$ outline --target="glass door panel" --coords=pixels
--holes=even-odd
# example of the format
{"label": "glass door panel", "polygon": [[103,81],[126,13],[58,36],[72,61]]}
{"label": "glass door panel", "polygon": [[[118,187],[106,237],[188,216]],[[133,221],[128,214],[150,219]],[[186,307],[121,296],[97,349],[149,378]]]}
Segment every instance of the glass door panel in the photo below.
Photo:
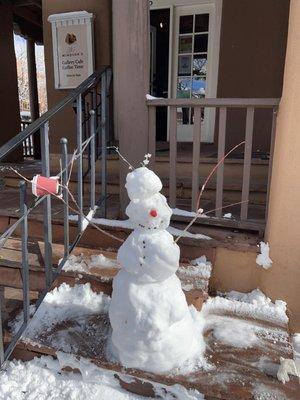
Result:
{"label": "glass door panel", "polygon": [[[187,99],[205,97],[207,85],[207,69],[209,41],[209,20],[210,16],[208,12],[204,13],[199,12],[195,6],[190,13],[191,7],[181,7],[177,12],[175,31],[177,36],[173,38],[178,44],[175,60],[177,67],[174,78],[176,87],[175,94],[176,98]],[[194,122],[194,109],[186,107],[177,108],[178,138],[179,141],[192,141],[192,126]],[[205,116],[203,110],[202,121],[204,121]]]}

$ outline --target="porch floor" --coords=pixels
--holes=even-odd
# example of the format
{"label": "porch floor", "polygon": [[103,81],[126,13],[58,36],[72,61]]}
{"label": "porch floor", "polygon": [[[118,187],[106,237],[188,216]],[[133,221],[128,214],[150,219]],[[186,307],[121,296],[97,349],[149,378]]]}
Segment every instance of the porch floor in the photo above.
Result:
{"label": "porch floor", "polygon": [[[13,192],[17,187],[21,178],[16,175],[10,168],[11,166],[28,179],[32,179],[33,176],[41,173],[41,165],[40,161],[27,160],[19,164],[0,164],[0,196],[1,212],[6,214],[10,208],[15,208],[18,203],[18,192]],[[263,225],[265,217],[265,175],[255,177],[251,183],[250,188],[251,191],[249,199],[248,220],[255,221]],[[107,191],[110,196],[108,211],[108,218],[117,218],[119,214],[118,200],[119,184],[118,168],[115,155],[110,155],[108,161]],[[239,178],[235,177],[233,179],[224,179],[224,199],[223,204],[224,214],[231,213],[233,218],[238,218],[240,213],[240,205],[235,203],[240,201],[240,197],[241,183]],[[176,207],[185,210],[190,211],[191,194],[191,178],[179,176],[177,180],[177,202]],[[208,213],[208,216],[213,216],[215,207],[215,178],[208,184],[200,206]],[[207,151],[203,156],[201,163],[215,163],[216,158],[212,156],[212,151]],[[164,163],[168,158],[168,150],[157,153],[157,162]],[[183,146],[182,151],[178,153],[178,157],[185,163],[185,155],[190,154],[189,146]],[[70,186],[70,189],[75,195],[76,191],[76,174],[73,170]],[[164,185],[163,192],[168,198],[168,177],[161,176]],[[254,162],[259,166],[267,166],[268,161],[255,158]],[[228,163],[240,164],[242,162],[237,155],[237,159],[227,159]],[[56,161],[52,167],[52,174],[56,175],[59,168]],[[89,193],[89,175],[85,179],[86,193]],[[200,185],[206,176],[200,177]],[[100,173],[96,175],[96,182],[98,182],[98,176]],[[56,208],[55,201],[53,201],[54,207]],[[164,172],[167,167],[163,166]],[[6,199],[6,192],[8,196]]]}
{"label": "porch floor", "polygon": [[[217,160],[217,145],[213,144],[201,143],[200,150],[200,156],[203,161],[208,160]],[[193,147],[193,143],[177,142],[177,155],[179,159],[184,159],[191,158]],[[156,144],[156,157],[163,158],[169,158],[169,142],[161,142],[157,141]],[[269,152],[257,150],[252,152],[252,162],[257,163],[268,164],[269,158]],[[238,159],[243,163],[244,152],[242,148],[240,149],[238,148],[231,154],[227,161],[231,159],[235,160],[235,163]]]}

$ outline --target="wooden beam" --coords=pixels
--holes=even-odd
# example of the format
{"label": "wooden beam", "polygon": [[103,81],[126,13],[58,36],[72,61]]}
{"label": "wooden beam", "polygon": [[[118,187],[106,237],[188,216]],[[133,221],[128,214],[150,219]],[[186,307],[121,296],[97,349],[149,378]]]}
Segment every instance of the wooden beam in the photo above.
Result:
{"label": "wooden beam", "polygon": [[41,9],[42,9],[42,2],[38,0],[16,0],[13,2],[14,6],[19,7],[28,6],[33,5]]}
{"label": "wooden beam", "polygon": [[211,107],[213,108],[218,107],[242,108],[244,107],[267,108],[272,108],[279,105],[280,98],[211,98],[189,99],[179,99],[169,98],[167,99],[163,98],[161,99],[146,100],[146,104],[150,106],[164,106],[187,107],[192,106]]}
{"label": "wooden beam", "polygon": [[15,6],[13,8],[13,14],[14,14],[31,23],[41,28],[42,28],[42,17],[40,13],[38,14],[33,12],[27,8]]}

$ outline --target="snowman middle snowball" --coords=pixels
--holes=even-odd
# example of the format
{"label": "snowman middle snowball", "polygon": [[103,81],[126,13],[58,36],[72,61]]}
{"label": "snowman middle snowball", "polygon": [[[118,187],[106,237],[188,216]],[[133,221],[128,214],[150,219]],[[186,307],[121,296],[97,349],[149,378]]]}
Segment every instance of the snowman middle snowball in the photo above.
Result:
{"label": "snowman middle snowball", "polygon": [[168,205],[166,199],[160,192],[162,184],[158,176],[152,171],[145,167],[141,167],[128,174],[125,184],[130,200],[126,213],[135,229],[120,248],[118,252],[118,261],[122,268],[113,281],[113,291],[109,311],[109,315],[112,328],[111,346],[113,354],[124,366],[156,373],[164,373],[181,366],[188,360],[204,350],[204,342],[202,336],[197,335],[197,331],[178,278],[175,274],[179,266],[180,249],[166,229],[169,225],[172,211]]}

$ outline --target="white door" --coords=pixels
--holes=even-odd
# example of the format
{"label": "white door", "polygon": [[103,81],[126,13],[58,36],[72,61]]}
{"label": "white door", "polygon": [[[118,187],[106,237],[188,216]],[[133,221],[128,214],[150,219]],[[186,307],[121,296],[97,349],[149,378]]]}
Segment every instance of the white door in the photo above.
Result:
{"label": "white door", "polygon": [[[212,61],[213,51],[213,12],[214,8],[210,4],[206,5],[175,7],[174,20],[174,27],[173,42],[174,46],[172,80],[172,97],[177,98],[192,98],[215,97],[214,91],[217,77],[213,75]],[[194,109],[190,108],[177,108],[177,141],[186,142],[192,141],[193,135]],[[213,142],[214,134],[214,125],[215,109],[205,109],[202,113],[202,126],[201,133],[202,141],[207,142]]]}

